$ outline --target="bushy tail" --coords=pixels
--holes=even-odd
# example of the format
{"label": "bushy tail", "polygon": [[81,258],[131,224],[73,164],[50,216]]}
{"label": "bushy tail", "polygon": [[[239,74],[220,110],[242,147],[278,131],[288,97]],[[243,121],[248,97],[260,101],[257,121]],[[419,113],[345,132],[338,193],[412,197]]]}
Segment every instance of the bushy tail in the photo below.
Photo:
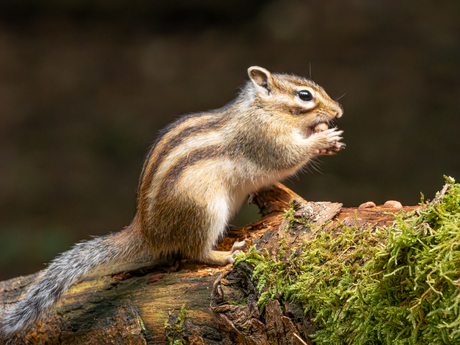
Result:
{"label": "bushy tail", "polygon": [[144,239],[140,232],[135,218],[132,224],[122,231],[117,233],[76,244],[72,249],[55,258],[46,270],[44,270],[35,283],[29,287],[24,299],[20,301],[10,308],[2,311],[0,322],[0,338],[18,334],[32,326],[54,306],[71,286],[82,277],[102,266],[136,257],[147,249]]}

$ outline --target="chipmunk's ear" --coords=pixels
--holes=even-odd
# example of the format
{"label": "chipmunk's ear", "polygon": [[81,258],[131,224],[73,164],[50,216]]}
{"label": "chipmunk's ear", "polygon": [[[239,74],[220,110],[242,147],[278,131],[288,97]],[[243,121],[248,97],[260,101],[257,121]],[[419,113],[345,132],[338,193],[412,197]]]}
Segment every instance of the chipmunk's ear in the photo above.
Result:
{"label": "chipmunk's ear", "polygon": [[255,87],[256,92],[263,95],[267,97],[271,96],[273,88],[273,79],[271,73],[267,70],[261,67],[255,66],[251,66],[253,67],[248,68],[248,74]]}

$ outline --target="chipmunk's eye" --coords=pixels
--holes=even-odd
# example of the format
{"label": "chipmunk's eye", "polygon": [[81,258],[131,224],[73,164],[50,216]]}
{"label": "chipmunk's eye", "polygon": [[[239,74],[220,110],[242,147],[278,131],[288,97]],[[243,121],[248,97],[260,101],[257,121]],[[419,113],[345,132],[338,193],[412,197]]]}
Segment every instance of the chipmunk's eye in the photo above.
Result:
{"label": "chipmunk's eye", "polygon": [[301,90],[303,91],[299,91],[298,95],[301,100],[305,101],[309,101],[313,100],[313,96],[312,95],[309,91],[305,90]]}

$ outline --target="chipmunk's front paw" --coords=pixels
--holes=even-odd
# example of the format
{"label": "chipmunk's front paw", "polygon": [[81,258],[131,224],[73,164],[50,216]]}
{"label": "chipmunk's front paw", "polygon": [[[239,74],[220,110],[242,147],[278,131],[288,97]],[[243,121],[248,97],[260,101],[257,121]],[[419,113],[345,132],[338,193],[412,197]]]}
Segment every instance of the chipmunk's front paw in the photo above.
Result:
{"label": "chipmunk's front paw", "polygon": [[314,155],[334,154],[339,151],[345,148],[346,145],[340,141],[342,138],[343,131],[339,130],[336,128],[332,128],[313,134],[311,139],[315,140],[315,144],[313,150]]}

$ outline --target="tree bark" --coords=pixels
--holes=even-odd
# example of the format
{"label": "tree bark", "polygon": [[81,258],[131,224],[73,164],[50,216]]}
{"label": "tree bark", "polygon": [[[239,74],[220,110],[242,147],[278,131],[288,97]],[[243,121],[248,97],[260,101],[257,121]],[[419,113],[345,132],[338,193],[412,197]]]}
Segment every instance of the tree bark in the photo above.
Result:
{"label": "tree bark", "polygon": [[[211,267],[185,261],[150,262],[144,258],[137,261],[103,269],[79,281],[66,293],[58,307],[44,320],[24,334],[19,334],[9,340],[11,344],[156,344],[311,344],[307,336],[316,330],[314,323],[304,317],[301,308],[292,304],[280,305],[279,301],[269,301],[262,316],[256,306],[257,294],[251,281],[249,265],[242,264],[236,269],[231,265],[224,267]],[[328,221],[327,227],[335,226],[339,221],[348,226],[367,224],[372,227],[390,225],[394,218],[384,212],[396,209],[377,207],[368,209],[342,208],[342,204],[326,202],[308,202],[281,184],[276,184],[273,188],[251,196],[250,201],[261,209],[262,219],[243,227],[230,229],[227,236],[218,247],[222,250],[229,250],[234,241],[246,239],[259,249],[264,248],[270,253],[276,253],[281,236],[292,246],[312,236]],[[18,301],[39,273],[0,282],[0,300],[5,307]],[[308,230],[301,224],[296,224],[288,229],[283,210],[290,208],[290,200],[297,216],[306,219],[311,226]],[[235,301],[246,299],[248,304],[238,305]],[[416,207],[403,207],[404,211],[410,211]],[[185,315],[180,309],[185,304]]]}

